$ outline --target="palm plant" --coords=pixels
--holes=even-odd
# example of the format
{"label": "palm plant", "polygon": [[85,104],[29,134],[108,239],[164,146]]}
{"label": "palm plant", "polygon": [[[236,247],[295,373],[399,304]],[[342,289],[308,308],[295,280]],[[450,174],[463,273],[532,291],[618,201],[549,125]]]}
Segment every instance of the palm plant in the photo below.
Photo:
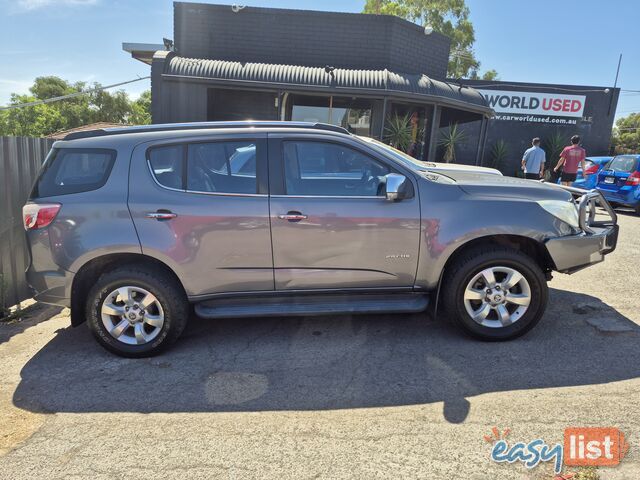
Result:
{"label": "palm plant", "polygon": [[384,139],[393,147],[405,152],[410,148],[412,141],[412,132],[411,117],[408,115],[400,116],[396,114],[387,119],[384,131]]}
{"label": "palm plant", "polygon": [[501,170],[508,155],[508,147],[506,141],[503,139],[498,139],[493,145],[490,152],[491,158],[491,167],[496,169]]}
{"label": "palm plant", "polygon": [[449,128],[441,135],[438,145],[442,146],[445,150],[443,158],[445,162],[449,163],[456,160],[456,147],[461,144],[465,143],[467,137],[465,132],[459,128],[458,123],[449,124]]}
{"label": "palm plant", "polygon": [[566,146],[567,140],[559,131],[556,131],[546,139],[543,145],[546,155],[547,159],[547,163],[550,167],[554,167],[560,156],[560,154],[565,146]]}

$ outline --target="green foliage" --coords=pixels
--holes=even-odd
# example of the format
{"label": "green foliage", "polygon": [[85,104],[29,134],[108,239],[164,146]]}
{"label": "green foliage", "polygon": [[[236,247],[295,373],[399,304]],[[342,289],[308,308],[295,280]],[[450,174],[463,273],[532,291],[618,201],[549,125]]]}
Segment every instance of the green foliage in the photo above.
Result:
{"label": "green foliage", "polygon": [[485,72],[480,76],[477,70],[476,71],[472,71],[469,77],[470,79],[475,80],[479,80],[492,81],[499,80],[499,76],[497,71],[494,69],[492,69]]}
{"label": "green foliage", "polygon": [[[111,93],[103,90],[49,103],[0,111],[0,135],[43,137],[58,131],[98,122],[104,122],[128,124],[150,124],[150,92],[144,92],[136,101],[131,101],[126,93],[122,90]],[[36,77],[30,91],[30,95],[11,94],[10,105],[16,105],[80,92],[89,88],[99,88],[101,84],[95,83],[90,86],[83,82],[72,83],[55,76]]]}
{"label": "green foliage", "polygon": [[461,144],[465,143],[467,138],[466,134],[462,129],[461,130],[456,122],[448,127],[441,135],[438,145],[444,147],[444,152],[443,159],[446,163],[455,162],[456,158],[456,147]]}
{"label": "green foliage", "polygon": [[627,153],[640,153],[640,113],[634,113],[628,116],[618,119],[615,126],[612,138],[612,144],[616,154]]}
{"label": "green foliage", "polygon": [[384,131],[384,139],[393,147],[406,153],[412,144],[412,128],[410,116],[408,114],[403,116],[395,115],[387,119]]}
{"label": "green foliage", "polygon": [[498,139],[493,145],[490,152],[491,158],[491,167],[500,170],[504,165],[504,163],[508,156],[508,146],[507,142],[503,139]]}
{"label": "green foliage", "polygon": [[[425,26],[429,25],[437,32],[444,34],[451,39],[451,56],[448,67],[448,75],[453,78],[470,78],[477,75],[481,64],[476,58],[472,47],[475,41],[475,33],[472,23],[469,19],[469,9],[466,5],[465,0],[366,0],[363,13],[395,15]],[[487,78],[491,80],[496,78]]]}
{"label": "green foliage", "polygon": [[546,154],[546,164],[549,168],[554,169],[560,157],[560,154],[565,146],[569,144],[569,139],[562,135],[559,131],[555,131],[552,135],[544,140],[542,146]]}

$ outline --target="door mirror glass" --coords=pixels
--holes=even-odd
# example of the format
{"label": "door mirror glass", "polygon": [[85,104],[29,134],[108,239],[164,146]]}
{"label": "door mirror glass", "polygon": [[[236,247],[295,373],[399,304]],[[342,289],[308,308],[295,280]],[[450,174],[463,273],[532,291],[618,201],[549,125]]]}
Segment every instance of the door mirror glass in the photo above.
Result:
{"label": "door mirror glass", "polygon": [[385,176],[386,180],[386,199],[389,201],[399,201],[407,197],[407,178],[400,174],[394,173],[390,173]]}

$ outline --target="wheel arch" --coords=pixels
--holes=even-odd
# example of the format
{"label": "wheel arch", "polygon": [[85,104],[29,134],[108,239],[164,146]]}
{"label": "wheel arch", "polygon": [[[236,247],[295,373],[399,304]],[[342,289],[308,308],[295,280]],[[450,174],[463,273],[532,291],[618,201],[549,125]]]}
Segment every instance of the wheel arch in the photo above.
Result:
{"label": "wheel arch", "polygon": [[547,280],[551,280],[551,272],[555,267],[554,263],[544,243],[530,237],[514,234],[493,234],[474,238],[458,246],[448,257],[440,274],[436,291],[436,296],[434,306],[434,312],[438,311],[442,282],[447,269],[462,255],[472,249],[482,246],[499,246],[506,247],[521,251],[533,259],[541,268]]}
{"label": "wheel arch", "polygon": [[115,253],[99,256],[85,263],[77,272],[74,276],[71,288],[71,323],[74,327],[80,325],[85,321],[84,308],[86,297],[92,287],[100,276],[121,266],[134,264],[137,265],[150,267],[161,270],[164,274],[169,275],[184,292],[184,286],[174,271],[167,265],[161,261],[153,257],[138,253]]}

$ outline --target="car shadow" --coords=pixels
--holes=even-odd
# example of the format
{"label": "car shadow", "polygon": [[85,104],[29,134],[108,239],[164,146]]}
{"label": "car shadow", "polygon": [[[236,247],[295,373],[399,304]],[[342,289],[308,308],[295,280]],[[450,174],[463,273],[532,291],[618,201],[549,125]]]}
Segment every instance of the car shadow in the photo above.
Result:
{"label": "car shadow", "polygon": [[[35,412],[211,412],[338,409],[405,405],[444,402],[443,416],[454,424],[464,421],[469,411],[468,397],[490,392],[597,384],[640,377],[639,331],[636,324],[594,297],[552,289],[548,311],[538,327],[521,339],[502,343],[486,343],[469,339],[443,321],[430,319],[423,315],[336,316],[332,317],[229,319],[213,321],[193,319],[179,342],[169,351],[157,358],[135,360],[118,358],[97,347],[86,327],[63,329],[24,366],[13,399],[15,406]],[[624,327],[622,332],[605,334],[586,321],[590,318]]]}

